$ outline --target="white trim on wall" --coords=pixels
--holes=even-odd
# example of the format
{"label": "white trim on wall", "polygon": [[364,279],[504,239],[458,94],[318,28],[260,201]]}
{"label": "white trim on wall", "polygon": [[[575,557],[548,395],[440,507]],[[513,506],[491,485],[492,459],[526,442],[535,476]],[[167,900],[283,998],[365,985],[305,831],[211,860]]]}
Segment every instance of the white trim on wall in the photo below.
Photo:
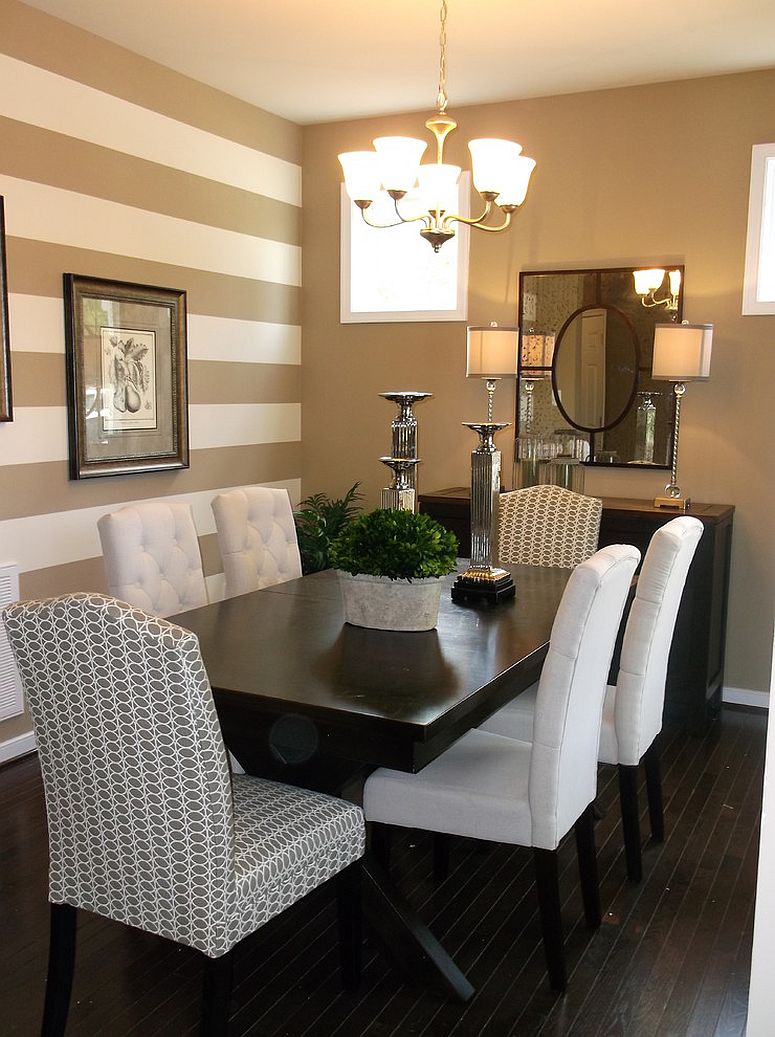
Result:
{"label": "white trim on wall", "polygon": [[769,707],[770,695],[766,692],[747,689],[724,687],[722,690],[722,701],[727,703],[740,705],[751,706],[763,709],[767,711]]}
{"label": "white trim on wall", "polygon": [[36,750],[36,744],[33,732],[29,731],[0,743],[0,764],[10,761],[28,754]]}
{"label": "white trim on wall", "polygon": [[742,311],[743,315],[760,314],[775,314],[775,143],[753,145],[752,158]]}

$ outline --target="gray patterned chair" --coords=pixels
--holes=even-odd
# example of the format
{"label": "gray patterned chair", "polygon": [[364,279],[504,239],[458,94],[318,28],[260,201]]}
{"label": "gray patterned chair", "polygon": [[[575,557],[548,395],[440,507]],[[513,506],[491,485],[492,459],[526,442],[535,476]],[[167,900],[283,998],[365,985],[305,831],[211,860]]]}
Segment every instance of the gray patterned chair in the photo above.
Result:
{"label": "gray patterned chair", "polygon": [[597,549],[602,509],[602,500],[589,497],[552,485],[539,485],[501,494],[499,506],[499,557],[501,563],[567,567],[574,567],[593,555]]}
{"label": "gray patterned chair", "polygon": [[360,808],[333,797],[248,776],[231,777],[209,683],[195,634],[108,597],[83,593],[10,605],[2,614],[22,679],[38,746],[48,813],[50,864],[51,939],[43,1034],[64,1033],[74,968],[76,909],[81,908],[192,947],[205,955],[202,1033],[225,1034],[228,1020],[233,949],[242,939],[333,875],[337,877],[343,980],[355,986],[360,971],[360,860],[364,851],[364,822]]}

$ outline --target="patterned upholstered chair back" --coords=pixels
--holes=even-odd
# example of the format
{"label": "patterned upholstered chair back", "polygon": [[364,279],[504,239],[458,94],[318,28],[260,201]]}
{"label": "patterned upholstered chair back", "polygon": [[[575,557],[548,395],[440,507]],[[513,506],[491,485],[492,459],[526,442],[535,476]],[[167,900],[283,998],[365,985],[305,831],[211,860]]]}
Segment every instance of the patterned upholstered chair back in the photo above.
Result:
{"label": "patterned upholstered chair back", "polygon": [[50,844],[49,899],[82,908],[205,950],[218,936],[219,917],[225,917],[236,892],[234,827],[227,757],[196,636],[168,622],[153,618],[111,598],[82,593],[42,601],[22,602],[6,608],[2,615],[17,662],[33,722],[45,788]]}
{"label": "patterned upholstered chair back", "polygon": [[97,523],[100,536],[109,591],[114,596],[154,615],[165,617],[207,604],[207,595],[197,534],[190,505],[175,501],[165,502],[141,502],[102,516]]}
{"label": "patterned upholstered chair back", "polygon": [[301,563],[290,499],[286,489],[249,486],[235,489],[215,497],[212,503],[226,583],[226,593],[229,597],[297,578],[302,575]]}
{"label": "patterned upholstered chair back", "polygon": [[574,567],[593,555],[597,549],[602,509],[601,499],[584,496],[554,485],[540,485],[501,494],[499,508],[499,556],[501,563],[538,565],[562,567]]}

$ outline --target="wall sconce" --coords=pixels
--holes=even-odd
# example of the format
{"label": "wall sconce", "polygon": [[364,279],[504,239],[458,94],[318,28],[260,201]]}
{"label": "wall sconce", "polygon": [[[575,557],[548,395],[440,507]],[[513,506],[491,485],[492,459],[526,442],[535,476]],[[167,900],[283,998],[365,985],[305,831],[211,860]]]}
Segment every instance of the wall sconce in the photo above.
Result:
{"label": "wall sconce", "polygon": [[691,502],[689,497],[684,498],[677,483],[680,412],[681,400],[686,390],[685,381],[704,381],[709,379],[713,329],[712,324],[691,324],[684,322],[680,324],[659,324],[655,325],[652,371],[652,379],[674,381],[675,411],[671,481],[665,488],[665,496],[657,496],[654,502],[655,506],[686,510]]}
{"label": "wall sconce", "polygon": [[666,271],[662,268],[653,268],[633,271],[635,291],[641,298],[641,302],[644,307],[652,307],[664,305],[669,312],[675,312],[678,308],[678,299],[681,283],[681,271],[677,269],[668,272],[669,286],[669,296],[657,299],[655,294],[662,285]]}

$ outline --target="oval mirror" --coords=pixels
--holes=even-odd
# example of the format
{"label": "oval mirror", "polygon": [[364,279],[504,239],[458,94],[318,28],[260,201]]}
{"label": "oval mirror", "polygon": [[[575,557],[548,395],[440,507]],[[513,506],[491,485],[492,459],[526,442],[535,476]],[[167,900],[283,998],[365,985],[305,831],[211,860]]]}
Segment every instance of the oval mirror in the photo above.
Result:
{"label": "oval mirror", "polygon": [[558,407],[566,421],[574,428],[590,433],[603,432],[616,426],[625,418],[634,402],[638,386],[640,354],[636,330],[629,318],[623,311],[612,305],[599,304],[580,307],[569,316],[559,331],[554,350],[551,373],[553,393]]}

